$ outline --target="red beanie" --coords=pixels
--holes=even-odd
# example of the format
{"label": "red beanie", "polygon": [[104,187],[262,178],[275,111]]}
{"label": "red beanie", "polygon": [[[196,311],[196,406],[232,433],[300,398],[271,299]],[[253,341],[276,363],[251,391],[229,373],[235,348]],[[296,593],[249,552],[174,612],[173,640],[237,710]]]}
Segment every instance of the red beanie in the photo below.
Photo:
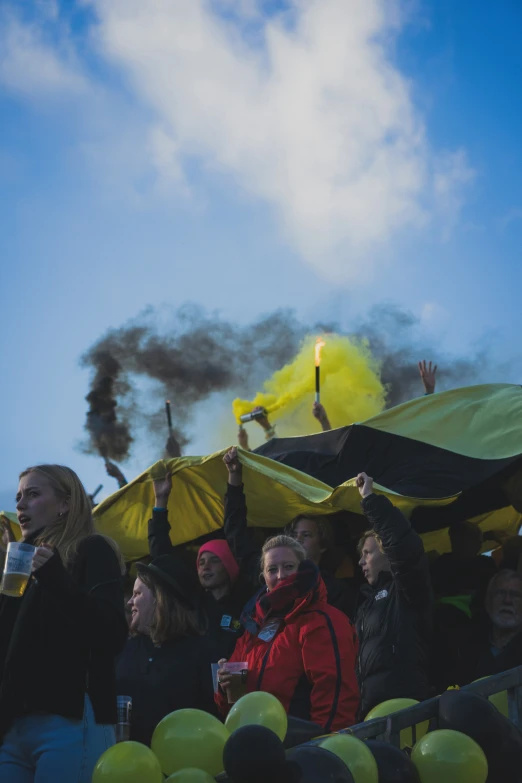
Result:
{"label": "red beanie", "polygon": [[212,552],[215,555],[221,560],[231,580],[232,584],[237,580],[239,573],[239,566],[232,552],[228,543],[222,539],[214,539],[203,545],[199,550],[197,559],[199,564],[200,556],[206,551]]}

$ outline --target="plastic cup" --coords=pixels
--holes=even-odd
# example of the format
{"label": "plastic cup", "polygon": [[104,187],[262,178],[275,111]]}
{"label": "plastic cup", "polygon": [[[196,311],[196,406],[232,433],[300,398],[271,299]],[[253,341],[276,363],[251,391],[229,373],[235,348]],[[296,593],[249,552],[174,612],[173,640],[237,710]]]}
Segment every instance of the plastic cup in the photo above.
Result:
{"label": "plastic cup", "polygon": [[211,668],[213,687],[216,694],[219,692],[219,688],[218,671],[220,667],[218,663],[211,663]]}
{"label": "plastic cup", "polygon": [[19,598],[23,596],[32,572],[32,566],[35,550],[35,546],[21,542],[10,542],[7,548],[7,552],[2,579],[0,587],[0,592],[7,596]]}
{"label": "plastic cup", "polygon": [[226,689],[228,703],[232,704],[236,702],[244,695],[248,669],[248,662],[226,662],[222,667],[222,669],[231,675],[230,682]]}

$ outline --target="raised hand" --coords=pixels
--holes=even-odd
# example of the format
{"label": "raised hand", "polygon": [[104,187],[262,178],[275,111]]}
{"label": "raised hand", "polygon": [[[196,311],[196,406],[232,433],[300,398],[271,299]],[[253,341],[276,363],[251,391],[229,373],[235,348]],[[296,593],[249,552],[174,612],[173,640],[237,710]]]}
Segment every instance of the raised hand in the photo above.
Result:
{"label": "raised hand", "polygon": [[322,404],[317,402],[314,402],[312,411],[312,415],[319,421],[322,427],[323,431],[331,430],[331,426],[326,410]]}
{"label": "raised hand", "polygon": [[424,386],[426,395],[434,393],[436,385],[436,377],[437,365],[433,364],[433,367],[431,361],[427,364],[426,360],[418,361],[418,366],[422,382]]}
{"label": "raised hand", "polygon": [[363,472],[357,475],[356,484],[359,490],[360,494],[363,499],[369,495],[373,493],[373,478],[369,477],[366,473]]}
{"label": "raised hand", "polygon": [[[271,425],[266,414],[262,416],[258,417],[254,420],[262,427],[263,430],[267,431],[271,430]],[[253,409],[253,413],[259,412],[264,409],[260,406]]]}
{"label": "raised hand", "polygon": [[158,479],[153,481],[153,484],[155,496],[155,506],[159,508],[167,508],[169,498],[172,488],[172,477],[171,473],[167,473],[163,479]]}
{"label": "raised hand", "polygon": [[107,460],[105,464],[106,471],[109,476],[116,479],[120,487],[124,486],[128,483],[120,468],[116,464],[111,462]]}
{"label": "raised hand", "polygon": [[244,427],[240,426],[238,432],[238,445],[245,450],[249,450],[249,443],[248,434]]}
{"label": "raised hand", "polygon": [[8,544],[16,540],[13,532],[9,518],[4,515],[0,516],[0,552],[6,553]]}
{"label": "raised hand", "polygon": [[236,446],[232,448],[224,455],[223,460],[227,468],[228,474],[228,483],[233,486],[240,486],[242,483],[242,466],[239,460]]}

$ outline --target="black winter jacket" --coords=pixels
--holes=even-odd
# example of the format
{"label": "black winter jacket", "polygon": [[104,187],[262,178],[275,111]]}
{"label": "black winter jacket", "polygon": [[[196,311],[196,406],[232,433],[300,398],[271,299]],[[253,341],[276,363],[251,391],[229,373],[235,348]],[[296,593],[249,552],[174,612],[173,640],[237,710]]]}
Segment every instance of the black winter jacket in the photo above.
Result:
{"label": "black winter jacket", "polygon": [[79,720],[83,717],[85,693],[89,694],[97,724],[114,724],[116,719],[115,660],[128,638],[124,612],[122,578],[118,559],[111,545],[102,536],[94,535],[81,542],[73,567],[67,571],[57,551],[32,577],[22,598],[0,596],[0,738],[16,717],[39,711]]}
{"label": "black winter jacket", "polygon": [[477,661],[476,668],[473,679],[478,679],[505,671],[522,665],[522,632],[518,633],[503,649],[494,654],[490,638],[486,635],[485,631],[490,629],[489,625],[482,629],[475,648],[475,653],[477,657]]}
{"label": "black winter jacket", "polygon": [[421,700],[430,696],[429,671],[429,648],[432,629],[432,599],[428,564],[420,538],[403,515],[386,497],[370,494],[361,504],[373,530],[381,537],[384,550],[390,561],[391,571],[381,572],[375,585],[361,587],[362,599],[357,612],[356,627],[359,639],[358,674],[361,697],[361,715],[362,719],[376,705],[389,699],[403,697]]}
{"label": "black winter jacket", "polygon": [[170,640],[161,645],[154,645],[149,636],[138,635],[129,639],[117,663],[116,671],[118,694],[132,697],[131,728],[129,739],[149,745],[156,725],[168,714],[178,709],[193,708],[215,713],[214,694],[211,669],[212,655],[209,651],[204,637],[198,636]]}

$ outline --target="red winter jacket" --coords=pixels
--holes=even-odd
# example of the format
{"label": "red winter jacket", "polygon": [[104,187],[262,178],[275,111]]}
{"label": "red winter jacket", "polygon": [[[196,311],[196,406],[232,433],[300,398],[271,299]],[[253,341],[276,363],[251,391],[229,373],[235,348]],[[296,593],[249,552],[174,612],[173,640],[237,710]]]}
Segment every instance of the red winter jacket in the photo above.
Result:
{"label": "red winter jacket", "polygon": [[[355,671],[357,651],[357,641],[354,628],[346,615],[328,604],[326,588],[315,564],[305,561],[294,575],[284,580],[270,593],[265,592],[258,598],[251,616],[246,615],[246,632],[237,642],[230,661],[248,661],[247,691],[266,691],[277,697],[289,715],[318,723],[327,733],[354,725],[359,702],[359,693]],[[215,696],[220,713],[226,714],[230,708],[225,695],[221,691]],[[275,622],[280,624],[272,636],[270,631]]]}

